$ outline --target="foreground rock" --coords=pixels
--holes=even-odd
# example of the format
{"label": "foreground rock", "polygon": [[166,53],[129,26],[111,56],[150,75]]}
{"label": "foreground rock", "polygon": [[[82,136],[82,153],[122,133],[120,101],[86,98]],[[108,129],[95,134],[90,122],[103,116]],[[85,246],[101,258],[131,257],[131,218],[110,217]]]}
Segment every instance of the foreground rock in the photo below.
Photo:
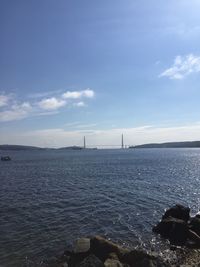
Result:
{"label": "foreground rock", "polygon": [[178,204],[174,206],[167,210],[166,211],[162,218],[163,219],[165,219],[171,217],[182,220],[186,222],[190,219],[190,209],[189,207],[185,207],[182,205]]}
{"label": "foreground rock", "polygon": [[78,267],[104,267],[104,265],[102,261],[94,255],[92,254],[90,254],[90,255],[83,260],[83,261],[76,265]]}
{"label": "foreground rock", "polygon": [[190,209],[181,205],[177,205],[173,207],[169,209],[168,209],[162,217],[162,219],[157,225],[152,228],[154,232],[159,234],[163,237],[168,239],[172,245],[178,245],[196,248],[200,248],[200,220],[199,215],[196,216],[192,218],[190,216]]}
{"label": "foreground rock", "polygon": [[108,258],[110,258],[110,255],[116,255],[112,257],[120,258],[124,257],[122,256],[129,252],[129,250],[121,247],[108,240],[105,239],[105,238],[98,236],[94,236],[96,237],[91,238],[90,243],[90,249],[92,253],[98,257],[103,261],[104,261]]}
{"label": "foreground rock", "polygon": [[189,228],[193,231],[200,236],[200,219],[198,214],[197,216],[196,216],[190,220],[189,224]]}
{"label": "foreground rock", "polygon": [[132,250],[123,248],[116,244],[104,238],[99,236],[95,236],[88,240],[84,238],[77,241],[75,247],[72,251],[66,251],[60,260],[59,266],[78,267],[166,267],[171,266],[163,260],[158,256],[152,255],[142,250],[135,250],[137,249]]}
{"label": "foreground rock", "polygon": [[171,217],[164,219],[160,222],[153,228],[153,230],[155,233],[159,233],[162,237],[169,239],[170,243],[174,245],[183,245],[186,243],[188,236],[189,229],[187,224],[185,221]]}

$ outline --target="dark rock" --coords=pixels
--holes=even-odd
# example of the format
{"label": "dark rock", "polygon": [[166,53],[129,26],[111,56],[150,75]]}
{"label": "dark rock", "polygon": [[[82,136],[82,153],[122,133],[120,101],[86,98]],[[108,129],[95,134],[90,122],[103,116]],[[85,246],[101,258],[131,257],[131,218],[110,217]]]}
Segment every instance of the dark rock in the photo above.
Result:
{"label": "dark rock", "polygon": [[104,266],[103,262],[94,255],[92,254],[90,254],[90,255],[83,260],[83,261],[76,265],[76,267],[104,267]]}
{"label": "dark rock", "polygon": [[200,236],[200,218],[198,217],[194,217],[190,220],[189,227],[189,228]]}
{"label": "dark rock", "polygon": [[122,259],[120,260],[124,263],[126,263],[131,267],[169,267],[169,265],[165,262],[158,256],[149,255],[148,253],[142,250],[133,250],[128,253],[126,253],[124,254]]}
{"label": "dark rock", "polygon": [[59,261],[62,262],[69,262],[70,257],[72,256],[73,252],[72,252],[68,250],[64,251],[64,253],[59,257]]}
{"label": "dark rock", "polygon": [[200,212],[198,212],[195,217],[198,218],[200,218]]}
{"label": "dark rock", "polygon": [[170,245],[170,250],[172,251],[176,251],[177,250],[177,246],[173,245]]}
{"label": "dark rock", "polygon": [[183,220],[178,219],[170,217],[169,217],[165,219],[158,223],[158,225],[153,228],[154,233],[158,233],[162,236],[169,239],[171,243],[171,244],[180,245],[184,245],[188,237],[188,233],[189,229],[187,223]]}
{"label": "dark rock", "polygon": [[69,267],[74,267],[81,262],[90,255],[90,254],[89,250],[88,252],[78,253],[72,253],[68,261],[67,260]]}
{"label": "dark rock", "polygon": [[188,221],[190,217],[189,212],[190,214],[190,209],[189,207],[185,207],[181,205],[178,204],[174,206],[166,211],[162,218],[163,219],[167,219],[165,218],[171,217],[183,220],[186,222]]}
{"label": "dark rock", "polygon": [[120,260],[121,255],[128,251],[128,250],[121,247],[117,245],[112,242],[107,240],[102,237],[98,236],[94,236],[96,237],[91,238],[90,243],[90,251],[104,262],[109,256],[110,253],[115,253],[118,257]]}
{"label": "dark rock", "polygon": [[73,247],[72,246],[72,251],[66,250],[62,256],[60,258],[61,262],[65,262],[64,261],[68,263],[69,267],[74,267],[79,263],[85,259],[90,253],[90,239],[86,238],[81,238],[77,240],[76,241]]}
{"label": "dark rock", "polygon": [[63,263],[58,266],[60,267],[68,267],[68,263],[67,262],[63,262]]}
{"label": "dark rock", "polygon": [[195,232],[189,229],[188,234],[188,241],[187,243],[188,247],[200,248],[200,236]]}
{"label": "dark rock", "polygon": [[117,255],[117,254],[112,252],[112,254],[111,252],[108,256],[109,259],[112,259],[119,260],[118,256]]}

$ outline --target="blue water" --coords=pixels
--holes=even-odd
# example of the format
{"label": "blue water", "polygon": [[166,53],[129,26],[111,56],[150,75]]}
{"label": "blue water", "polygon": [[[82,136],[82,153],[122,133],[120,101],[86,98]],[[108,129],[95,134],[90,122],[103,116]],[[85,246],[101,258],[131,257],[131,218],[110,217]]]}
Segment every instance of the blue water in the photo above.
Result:
{"label": "blue water", "polygon": [[97,234],[104,235],[120,243],[124,243],[131,246],[140,245],[151,246],[155,237],[151,231],[152,226],[159,220],[165,208],[177,203],[181,203],[192,207],[193,212],[198,211],[200,206],[200,149],[140,149],[136,150],[96,150],[74,151],[13,151],[0,153],[1,155],[8,154],[13,158],[11,162],[0,162],[0,266],[10,267],[27,266],[33,266],[62,252],[72,241],[81,236]]}

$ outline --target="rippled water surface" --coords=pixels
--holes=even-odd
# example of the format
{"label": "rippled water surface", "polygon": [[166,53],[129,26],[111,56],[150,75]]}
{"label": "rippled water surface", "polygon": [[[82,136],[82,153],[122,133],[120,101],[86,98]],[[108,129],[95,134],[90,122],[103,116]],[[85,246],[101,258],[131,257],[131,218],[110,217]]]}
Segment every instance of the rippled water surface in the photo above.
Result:
{"label": "rippled water surface", "polygon": [[160,217],[164,209],[178,202],[191,206],[194,212],[199,209],[200,201],[200,149],[139,149],[137,150],[96,150],[74,151],[13,151],[7,152],[13,159],[9,162],[0,162],[0,266],[11,267],[25,266],[29,262],[39,262],[62,252],[66,246],[78,237],[83,236],[97,234],[105,235],[114,240],[129,245],[137,245],[141,243],[151,246],[151,242],[154,237],[150,229]]}

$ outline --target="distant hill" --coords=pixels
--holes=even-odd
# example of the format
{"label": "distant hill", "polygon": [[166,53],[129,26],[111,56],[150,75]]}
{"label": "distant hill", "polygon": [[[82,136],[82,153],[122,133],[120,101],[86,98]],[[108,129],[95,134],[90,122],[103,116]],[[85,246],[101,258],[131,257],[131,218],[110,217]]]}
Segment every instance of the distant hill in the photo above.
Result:
{"label": "distant hill", "polygon": [[196,148],[200,147],[200,141],[186,141],[184,142],[174,142],[158,143],[154,143],[139,145],[135,146],[131,146],[129,147],[130,149],[133,148]]}
{"label": "distant hill", "polygon": [[[55,148],[44,148],[32,146],[20,145],[0,145],[0,150],[12,150],[16,151],[23,150],[29,151],[38,150],[55,150]],[[65,147],[57,148],[57,150],[81,150],[84,148],[77,146],[68,146],[70,147]]]}
{"label": "distant hill", "polygon": [[36,147],[32,146],[18,145],[0,145],[0,150],[13,150],[17,151],[20,150],[42,150],[45,148]]}

